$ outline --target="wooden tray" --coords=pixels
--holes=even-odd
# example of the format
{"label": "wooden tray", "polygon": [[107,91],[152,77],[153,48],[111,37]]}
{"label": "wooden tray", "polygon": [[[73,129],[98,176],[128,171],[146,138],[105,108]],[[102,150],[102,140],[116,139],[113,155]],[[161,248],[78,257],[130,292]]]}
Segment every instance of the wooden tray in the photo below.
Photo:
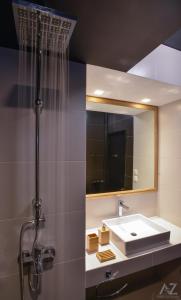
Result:
{"label": "wooden tray", "polygon": [[96,257],[98,258],[100,262],[105,262],[116,258],[116,256],[110,249],[105,251],[99,252],[96,253]]}

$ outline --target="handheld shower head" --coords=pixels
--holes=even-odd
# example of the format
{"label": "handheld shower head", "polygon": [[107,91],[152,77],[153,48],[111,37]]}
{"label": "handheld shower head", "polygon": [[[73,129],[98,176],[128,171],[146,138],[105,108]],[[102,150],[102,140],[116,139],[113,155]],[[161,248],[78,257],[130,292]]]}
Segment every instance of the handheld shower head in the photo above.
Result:
{"label": "handheld shower head", "polygon": [[[19,0],[14,0],[12,4],[13,5],[13,9],[17,34],[20,45],[22,43],[27,47],[31,47],[36,44],[36,37],[37,33],[40,34],[41,40],[41,49],[44,50],[56,52],[60,52],[64,51],[67,47],[76,24],[76,19],[72,17],[68,17],[61,13],[53,9],[42,6],[28,2]],[[56,48],[54,47],[54,43],[55,39],[57,41]],[[23,42],[22,39],[22,31],[23,33]],[[40,32],[37,31],[40,30]]]}

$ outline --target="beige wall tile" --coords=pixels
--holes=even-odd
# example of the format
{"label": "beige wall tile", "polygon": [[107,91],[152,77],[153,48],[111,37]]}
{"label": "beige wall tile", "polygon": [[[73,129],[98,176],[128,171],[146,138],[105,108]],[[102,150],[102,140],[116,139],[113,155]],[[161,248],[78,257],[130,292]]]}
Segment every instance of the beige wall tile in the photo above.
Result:
{"label": "beige wall tile", "polygon": [[[85,123],[85,88],[86,72],[85,65],[70,62],[70,96],[66,104],[66,109],[64,113],[63,134],[57,139],[57,121],[55,112],[48,110],[46,106],[41,115],[40,157],[41,161],[40,168],[41,195],[43,202],[43,210],[47,220],[45,226],[39,233],[39,242],[49,246],[53,245],[56,249],[56,262],[67,262],[55,266],[52,270],[43,274],[43,288],[40,300],[72,299],[84,300],[85,286],[84,246],[85,232],[85,137],[86,130]],[[0,94],[0,187],[1,192],[0,209],[0,300],[20,300],[17,257],[18,256],[20,227],[27,217],[32,216],[32,200],[34,196],[34,186],[35,128],[35,117],[33,109],[22,107],[18,110],[17,106],[18,51],[0,48],[0,61],[1,69]],[[24,249],[31,249],[33,238],[32,230],[27,230],[24,239]],[[29,300],[29,292],[26,284],[26,295],[25,300]]]}
{"label": "beige wall tile", "polygon": [[129,195],[120,195],[120,197],[106,198],[101,198],[87,199],[86,202],[86,224],[87,228],[96,227],[96,226],[100,226],[103,219],[110,218],[118,216],[118,200],[119,198],[124,200],[126,205],[127,205],[131,208],[127,211],[124,211],[124,214],[139,213],[141,213],[149,217],[153,216],[157,214],[157,193],[155,192],[151,192],[149,193],[144,193]]}
{"label": "beige wall tile", "polygon": [[160,216],[177,225],[181,227],[181,220],[180,216],[181,206],[181,147],[181,100],[175,102],[161,107],[159,112],[160,118],[160,122],[159,127],[160,131],[159,152],[159,180],[158,203],[158,211]]}

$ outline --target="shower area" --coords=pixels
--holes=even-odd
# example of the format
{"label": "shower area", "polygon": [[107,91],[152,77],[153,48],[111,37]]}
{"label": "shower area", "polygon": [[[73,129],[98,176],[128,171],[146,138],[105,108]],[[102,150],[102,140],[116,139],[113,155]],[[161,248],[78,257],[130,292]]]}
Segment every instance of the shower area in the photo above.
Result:
{"label": "shower area", "polygon": [[1,65],[0,126],[0,132],[2,143],[0,154],[0,166],[1,188],[4,199],[1,203],[0,224],[2,228],[2,239],[0,249],[0,288],[4,299],[24,300],[35,299],[51,300],[62,299],[84,299],[85,286],[84,281],[85,271],[84,258],[85,170],[85,65],[69,61],[69,45],[76,23],[75,19],[52,9],[22,1],[14,1],[12,4],[19,49],[6,51],[1,47]]}

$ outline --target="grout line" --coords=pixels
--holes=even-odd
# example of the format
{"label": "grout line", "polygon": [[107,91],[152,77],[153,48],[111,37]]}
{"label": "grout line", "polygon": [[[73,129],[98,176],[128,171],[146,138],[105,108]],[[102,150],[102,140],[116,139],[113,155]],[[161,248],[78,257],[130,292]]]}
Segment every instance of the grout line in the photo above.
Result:
{"label": "grout line", "polygon": [[21,220],[22,221],[26,221],[32,218],[31,216],[26,216],[28,217],[14,218],[0,219],[0,223],[8,222],[12,222]]}
{"label": "grout line", "polygon": [[[45,163],[45,164],[48,163],[59,163],[57,164],[64,163],[86,163],[86,160],[59,160],[55,161],[47,160],[40,160],[40,164]],[[33,164],[34,166],[35,161],[0,161],[0,165],[18,164]]]}
{"label": "grout line", "polygon": [[0,280],[3,279],[11,277],[15,277],[16,275],[16,277],[20,274],[18,273],[12,273],[8,275],[0,275]]}
{"label": "grout line", "polygon": [[[85,260],[85,256],[81,257],[80,257],[72,259],[59,262],[54,263],[53,267],[54,266],[58,266],[64,264],[66,264],[82,260],[86,261]],[[17,272],[18,273],[13,273],[6,275],[0,275],[0,280],[2,279],[6,279],[6,278],[8,279],[10,277],[19,277],[19,273]],[[51,269],[47,271],[50,271],[54,269],[54,268]]]}
{"label": "grout line", "polygon": [[[68,211],[57,213],[53,213],[45,214],[45,217],[57,216],[66,215],[77,213],[81,213],[86,211],[83,209],[79,210],[76,210]],[[25,217],[18,218],[14,218],[0,219],[0,223],[7,222],[11,222],[25,220],[23,221],[30,220],[34,217],[32,216],[23,216]]]}
{"label": "grout line", "polygon": [[83,256],[76,258],[72,259],[59,262],[57,262],[53,265],[55,266],[59,265],[66,264],[78,261],[83,260],[85,261],[85,256],[81,257]]}

